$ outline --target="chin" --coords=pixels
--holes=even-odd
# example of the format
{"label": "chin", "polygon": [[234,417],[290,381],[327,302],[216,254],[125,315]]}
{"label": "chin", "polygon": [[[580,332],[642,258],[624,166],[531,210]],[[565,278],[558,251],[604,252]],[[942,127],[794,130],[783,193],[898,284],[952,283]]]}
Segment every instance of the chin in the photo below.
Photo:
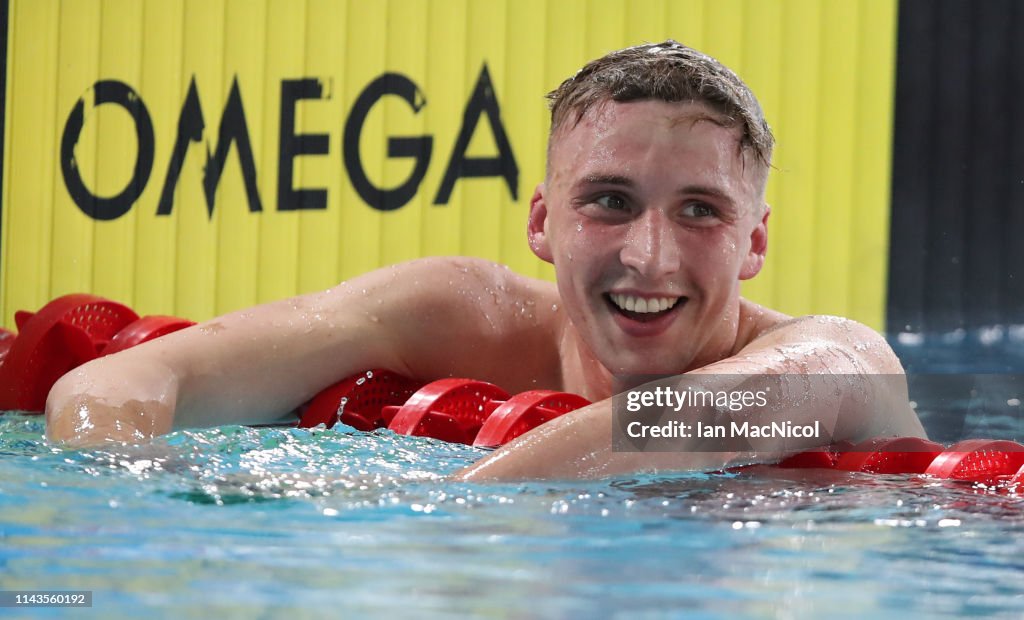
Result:
{"label": "chin", "polygon": [[620,357],[614,361],[613,365],[605,364],[606,368],[612,369],[614,374],[618,376],[643,375],[676,375],[684,372],[685,365],[675,362],[669,362],[653,360],[649,356],[645,356],[641,354],[630,360],[624,360]]}

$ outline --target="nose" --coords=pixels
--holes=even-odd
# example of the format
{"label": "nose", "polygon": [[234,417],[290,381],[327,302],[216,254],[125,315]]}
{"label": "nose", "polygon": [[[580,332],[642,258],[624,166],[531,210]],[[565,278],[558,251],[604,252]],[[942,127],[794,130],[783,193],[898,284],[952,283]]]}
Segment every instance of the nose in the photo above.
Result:
{"label": "nose", "polygon": [[630,223],[627,235],[620,254],[622,264],[634,270],[646,278],[653,280],[674,273],[680,269],[681,259],[681,249],[677,241],[673,236],[673,228],[667,217],[657,209],[646,209]]}

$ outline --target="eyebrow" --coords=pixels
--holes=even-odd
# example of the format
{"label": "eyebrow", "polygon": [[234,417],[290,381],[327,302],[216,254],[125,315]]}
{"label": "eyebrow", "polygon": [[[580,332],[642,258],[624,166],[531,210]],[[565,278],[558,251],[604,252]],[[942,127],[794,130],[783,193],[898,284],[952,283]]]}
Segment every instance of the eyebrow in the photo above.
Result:
{"label": "eyebrow", "polygon": [[[581,185],[615,185],[630,188],[636,187],[636,182],[629,177],[615,174],[593,174],[584,177],[581,181]],[[725,192],[713,186],[701,185],[686,185],[676,193],[684,195],[697,195],[715,198],[724,202],[731,206],[735,206],[734,200]]]}
{"label": "eyebrow", "polygon": [[728,203],[729,206],[734,206],[734,201],[731,196],[716,187],[700,185],[690,185],[681,189],[679,193],[684,194],[693,194],[712,197]]}
{"label": "eyebrow", "polygon": [[586,176],[582,180],[582,184],[593,185],[618,185],[632,188],[637,184],[630,178],[625,176],[612,174],[594,174]]}

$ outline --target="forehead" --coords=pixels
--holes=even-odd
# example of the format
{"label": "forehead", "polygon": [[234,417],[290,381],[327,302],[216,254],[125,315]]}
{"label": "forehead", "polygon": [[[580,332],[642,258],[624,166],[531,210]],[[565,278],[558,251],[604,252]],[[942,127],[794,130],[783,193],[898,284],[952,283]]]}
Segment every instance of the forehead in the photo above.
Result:
{"label": "forehead", "polygon": [[638,182],[653,180],[664,182],[673,180],[680,183],[712,185],[735,196],[738,202],[759,198],[763,185],[762,173],[751,155],[740,147],[742,134],[739,127],[724,126],[725,118],[704,105],[696,103],[675,103],[645,100],[630,102],[607,102],[589,109],[577,125],[565,124],[552,135],[549,151],[548,184],[573,183],[576,179],[612,175],[628,177]]}

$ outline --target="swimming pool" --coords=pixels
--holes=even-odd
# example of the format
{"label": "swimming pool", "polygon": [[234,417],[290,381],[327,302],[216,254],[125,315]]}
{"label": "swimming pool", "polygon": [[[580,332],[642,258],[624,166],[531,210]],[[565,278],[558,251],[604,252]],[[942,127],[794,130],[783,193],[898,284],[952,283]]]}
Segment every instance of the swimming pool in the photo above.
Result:
{"label": "swimming pool", "polygon": [[[900,617],[912,612],[933,617],[993,616],[1020,617],[1024,612],[1024,495],[910,477],[759,468],[733,473],[622,477],[604,481],[479,485],[448,482],[440,478],[482,456],[479,449],[382,431],[226,427],[177,432],[146,446],[70,452],[44,443],[42,418],[7,413],[0,418],[0,590],[92,590],[91,610],[6,609],[25,616],[69,615],[99,617],[452,617]],[[1019,416],[967,407],[964,427],[982,429],[985,437],[1020,439]],[[948,427],[948,412],[917,396],[919,411],[933,435]]]}

